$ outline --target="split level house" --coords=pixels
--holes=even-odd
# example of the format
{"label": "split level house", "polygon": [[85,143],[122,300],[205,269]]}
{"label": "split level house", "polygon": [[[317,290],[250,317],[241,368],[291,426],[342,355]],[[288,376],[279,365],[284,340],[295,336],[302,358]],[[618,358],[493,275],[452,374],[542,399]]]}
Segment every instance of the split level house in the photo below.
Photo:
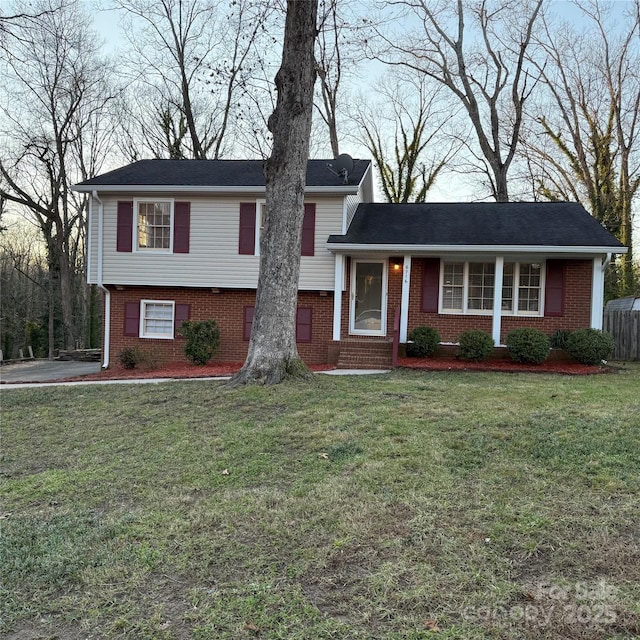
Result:
{"label": "split level house", "polygon": [[[627,249],[577,203],[556,202],[375,204],[370,161],[357,159],[349,175],[334,171],[331,160],[309,160],[307,170],[296,332],[299,353],[307,363],[337,363],[344,366],[389,366],[394,338],[401,349],[413,327],[427,325],[437,328],[444,343],[455,343],[460,333],[471,328],[488,331],[499,346],[513,327],[533,327],[551,335],[557,330],[602,326],[605,268],[614,255]],[[241,363],[246,356],[253,318],[259,263],[261,221],[265,208],[265,185],[262,160],[142,160],[77,184],[73,189],[88,194],[88,281],[104,291],[103,364],[107,367],[125,347],[136,347],[160,360],[184,360],[184,340],[178,333],[183,320],[216,319],[222,338],[216,360]]]}

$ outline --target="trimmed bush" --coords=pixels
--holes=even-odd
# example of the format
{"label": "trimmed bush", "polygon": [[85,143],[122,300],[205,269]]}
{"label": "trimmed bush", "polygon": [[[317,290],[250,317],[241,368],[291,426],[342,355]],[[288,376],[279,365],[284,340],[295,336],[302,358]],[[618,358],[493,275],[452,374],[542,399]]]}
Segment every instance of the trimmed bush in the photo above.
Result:
{"label": "trimmed bush", "polygon": [[539,364],[544,361],[548,357],[550,349],[550,340],[548,336],[537,329],[531,328],[519,328],[511,331],[507,336],[506,343],[511,359],[517,362],[532,364]]}
{"label": "trimmed bush", "polygon": [[210,360],[219,346],[220,338],[220,333],[219,328],[215,320],[210,319],[202,321],[184,321],[181,326],[179,332],[182,336],[186,338],[185,353],[186,357],[194,363],[203,366]]}
{"label": "trimmed bush", "polygon": [[464,360],[477,361],[481,361],[485,360],[492,354],[495,344],[491,335],[484,331],[480,330],[470,330],[462,333],[458,338],[459,346],[458,357]]}
{"label": "trimmed bush", "polygon": [[580,363],[590,365],[594,365],[599,364],[603,361],[608,359],[614,349],[615,343],[613,338],[609,333],[594,329],[588,328],[584,328],[572,332],[567,341],[567,350],[571,357]]}
{"label": "trimmed bush", "polygon": [[437,347],[440,341],[440,336],[438,332],[435,328],[428,326],[418,326],[411,331],[408,336],[407,351],[407,355],[411,357],[426,357],[432,354]]}
{"label": "trimmed bush", "polygon": [[143,361],[143,354],[136,348],[127,347],[122,350],[118,356],[118,359],[123,368],[128,369],[133,369],[139,364]]}

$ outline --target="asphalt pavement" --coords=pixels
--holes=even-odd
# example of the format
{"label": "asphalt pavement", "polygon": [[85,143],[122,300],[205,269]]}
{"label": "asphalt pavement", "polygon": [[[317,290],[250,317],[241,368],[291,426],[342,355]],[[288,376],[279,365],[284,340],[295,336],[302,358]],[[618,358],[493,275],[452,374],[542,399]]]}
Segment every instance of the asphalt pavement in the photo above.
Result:
{"label": "asphalt pavement", "polygon": [[0,382],[5,383],[45,382],[65,379],[76,376],[98,373],[102,365],[98,362],[65,361],[45,360],[37,360],[4,364],[0,368]]}

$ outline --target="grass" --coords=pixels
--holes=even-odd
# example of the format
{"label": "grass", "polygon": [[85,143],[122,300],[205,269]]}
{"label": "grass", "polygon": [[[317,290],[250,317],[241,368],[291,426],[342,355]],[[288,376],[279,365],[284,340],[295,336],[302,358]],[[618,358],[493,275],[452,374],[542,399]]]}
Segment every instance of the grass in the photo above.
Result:
{"label": "grass", "polygon": [[631,367],[617,374],[588,377],[507,374],[399,372],[373,377],[315,377],[312,383],[224,390],[217,383],[194,381],[147,385],[56,387],[5,391],[2,395],[2,580],[0,631],[7,638],[237,639],[481,639],[578,638],[627,640],[640,637],[640,525],[637,518],[640,487],[640,369]]}

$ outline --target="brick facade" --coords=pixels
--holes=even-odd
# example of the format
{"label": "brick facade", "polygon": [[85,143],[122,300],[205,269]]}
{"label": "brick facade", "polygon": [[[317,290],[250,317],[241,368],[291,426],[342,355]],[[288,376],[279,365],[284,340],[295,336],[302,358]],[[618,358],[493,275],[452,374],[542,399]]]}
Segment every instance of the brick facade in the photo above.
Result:
{"label": "brick facade", "polygon": [[[178,336],[174,339],[154,339],[124,336],[125,304],[129,302],[137,303],[141,300],[173,301],[177,304],[190,304],[190,320],[215,319],[220,329],[220,347],[212,360],[223,362],[242,362],[246,358],[248,343],[243,337],[244,308],[255,305],[255,290],[221,290],[216,294],[210,289],[143,287],[126,287],[121,290],[111,287],[111,312],[110,359],[115,362],[119,353],[126,347],[137,348],[153,357],[157,362],[176,361],[186,361],[184,353],[184,339]],[[308,343],[298,343],[298,350],[301,357],[306,363],[325,363],[328,359],[328,347],[332,337],[333,299],[332,291],[323,296],[318,292],[299,292],[299,307],[312,307],[312,341]]]}
{"label": "brick facade", "polygon": [[[555,317],[510,316],[502,315],[501,340],[503,344],[507,334],[513,329],[519,327],[529,327],[538,329],[550,335],[559,329],[573,330],[590,326],[591,316],[592,260],[567,260],[564,293],[564,315]],[[473,315],[426,313],[421,311],[423,259],[412,259],[409,312],[409,329],[416,326],[427,325],[437,329],[443,342],[456,342],[460,333],[472,329],[479,329],[492,333],[492,317],[488,315]],[[399,304],[399,298],[393,302],[390,294],[388,305]]]}
{"label": "brick facade", "polygon": [[[139,303],[141,299],[163,300],[190,305],[190,320],[215,319],[220,327],[221,338],[220,347],[213,360],[223,362],[243,362],[247,354],[248,342],[243,336],[244,309],[255,304],[255,290],[240,290],[222,289],[217,293],[210,289],[143,287],[127,287],[120,289],[111,287],[111,361],[115,362],[124,347],[136,347],[152,356],[157,361],[184,361],[184,339],[149,339],[124,335],[125,303]],[[512,328],[525,326],[536,328],[550,335],[558,329],[575,329],[590,326],[592,264],[591,260],[567,260],[564,293],[564,315],[557,317],[502,317],[501,342]],[[422,325],[434,326],[439,332],[443,342],[456,342],[461,332],[471,329],[480,329],[492,333],[492,319],[490,315],[471,315],[426,313],[421,310],[423,259],[415,258],[412,262],[408,321],[409,329]],[[333,307],[333,292],[299,292],[299,307],[312,308],[311,343],[298,343],[298,352],[307,364],[337,362],[337,343],[332,343]],[[392,258],[389,262],[388,276],[387,337],[392,338],[395,311],[400,308],[403,271],[401,258]],[[342,297],[341,339],[349,338],[350,280],[350,260],[346,261],[346,289]],[[359,340],[380,340],[375,336],[359,336]]]}

